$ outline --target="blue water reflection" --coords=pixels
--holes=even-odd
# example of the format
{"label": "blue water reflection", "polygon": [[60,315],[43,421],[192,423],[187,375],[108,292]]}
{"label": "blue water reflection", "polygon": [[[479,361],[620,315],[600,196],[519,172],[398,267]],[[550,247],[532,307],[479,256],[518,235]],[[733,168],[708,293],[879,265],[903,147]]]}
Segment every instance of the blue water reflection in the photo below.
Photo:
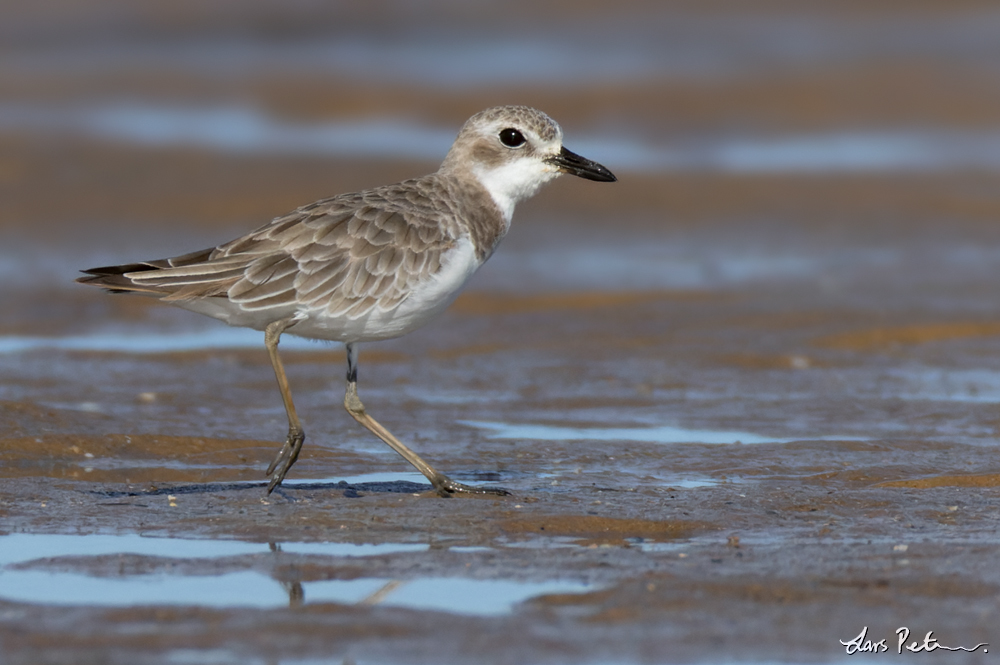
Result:
{"label": "blue water reflection", "polygon": [[[271,608],[289,605],[289,586],[255,570],[235,570],[216,575],[157,572],[110,576],[77,572],[63,568],[85,567],[91,557],[132,555],[168,561],[263,555],[276,552],[323,557],[330,559],[416,554],[430,550],[427,544],[398,543],[364,544],[323,542],[282,544],[275,548],[263,543],[222,540],[145,537],[137,535],[83,535],[11,534],[0,537],[0,598],[11,602],[114,607],[157,605],[184,605],[210,607]],[[498,616],[511,613],[517,605],[533,597],[553,593],[582,593],[592,588],[585,584],[564,580],[533,582],[510,580],[483,580],[452,577],[424,577],[402,581],[373,576],[356,579],[301,582],[301,591],[306,603],[373,604],[483,616]],[[63,564],[36,566],[52,557],[72,557]],[[456,548],[456,553],[473,553],[480,548]]]}
{"label": "blue water reflection", "polygon": [[[286,120],[247,106],[188,107],[139,104],[107,104],[60,108],[32,105],[0,104],[0,132],[65,132],[112,142],[121,142],[153,147],[192,146],[227,152],[405,159],[438,161],[446,154],[458,128],[434,127],[395,117],[306,123]],[[613,165],[617,171],[669,172],[676,171],[712,171],[742,173],[821,172],[914,172],[965,169],[1000,170],[1000,128],[980,131],[906,130],[864,130],[762,137],[734,136],[687,140],[678,145],[651,143],[643,138],[611,135],[600,138],[575,135],[571,142],[574,149]]]}
{"label": "blue water reflection", "polygon": [[783,438],[747,432],[731,431],[699,430],[667,425],[658,425],[643,427],[605,427],[563,426],[532,423],[517,423],[458,421],[465,425],[485,431],[488,438],[497,439],[519,439],[541,441],[632,441],[654,443],[749,444],[782,443],[805,440],[829,440],[833,441],[862,440],[856,437],[842,436],[818,436]]}

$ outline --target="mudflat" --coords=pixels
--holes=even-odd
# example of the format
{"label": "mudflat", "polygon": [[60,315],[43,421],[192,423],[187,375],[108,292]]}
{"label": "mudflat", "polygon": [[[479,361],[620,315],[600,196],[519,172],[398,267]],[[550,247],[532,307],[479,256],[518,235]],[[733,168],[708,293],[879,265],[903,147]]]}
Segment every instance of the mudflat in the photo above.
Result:
{"label": "mudflat", "polygon": [[[0,60],[0,276],[0,663],[511,663],[840,662],[854,649],[875,661],[942,645],[976,650],[937,656],[943,662],[985,662],[997,642],[1000,400],[1000,195],[994,10],[990,3],[830,3],[638,3],[625,7],[513,3],[463,14],[447,6],[272,10],[263,4],[102,2],[45,16],[28,7],[3,9],[7,56]],[[620,182],[604,188],[562,178],[517,210],[510,236],[443,318],[402,339],[360,346],[362,398],[372,414],[434,465],[461,482],[503,486],[510,497],[444,499],[342,410],[343,349],[285,338],[282,351],[307,436],[302,456],[279,491],[267,497],[263,472],[285,435],[285,416],[260,336],[138,298],[101,294],[71,283],[79,268],[178,254],[227,240],[303,203],[433,170],[466,116],[494,103],[531,103],[562,123],[567,146],[610,167]],[[515,10],[534,13],[519,41]],[[524,71],[531,55],[550,67]]]}

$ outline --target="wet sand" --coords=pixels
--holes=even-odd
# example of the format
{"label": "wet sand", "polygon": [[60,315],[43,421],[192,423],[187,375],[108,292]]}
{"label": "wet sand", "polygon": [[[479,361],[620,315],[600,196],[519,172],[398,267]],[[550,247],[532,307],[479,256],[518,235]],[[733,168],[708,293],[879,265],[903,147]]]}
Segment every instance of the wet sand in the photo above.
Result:
{"label": "wet sand", "polygon": [[[898,628],[919,644],[929,630],[947,646],[997,645],[1000,397],[1000,186],[1000,170],[960,137],[991,141],[997,126],[994,70],[1000,56],[982,34],[996,17],[989,3],[913,3],[903,21],[889,3],[796,4],[770,1],[756,13],[719,3],[575,9],[555,48],[604,28],[623,75],[582,75],[566,64],[563,84],[513,78],[497,67],[480,83],[425,74],[400,78],[389,62],[303,68],[324,54],[287,48],[299,38],[319,49],[327,32],[360,30],[359,53],[397,38],[432,63],[465,42],[444,40],[435,56],[439,24],[462,27],[504,53],[482,25],[511,26],[511,15],[487,9],[473,18],[438,6],[404,21],[357,9],[347,15],[297,8],[282,17],[252,6],[230,22],[223,3],[128,10],[111,1],[98,3],[114,20],[6,9],[8,24],[35,37],[10,40],[0,79],[11,98],[0,104],[0,271],[7,285],[0,304],[0,663],[438,663],[840,662],[859,632],[889,648],[866,663],[896,658]],[[511,496],[444,500],[342,410],[343,350],[289,340],[283,353],[308,440],[284,487],[266,497],[263,472],[285,433],[285,416],[262,344],[190,313],[72,285],[78,268],[180,253],[222,241],[315,198],[419,174],[436,167],[421,143],[490,103],[536,104],[562,122],[569,147],[607,164],[621,179],[613,187],[560,179],[518,210],[510,236],[443,318],[402,339],[360,347],[360,392],[370,412],[432,463],[462,482],[503,486]],[[190,138],[159,143],[82,130],[74,110],[101,104],[203,109],[250,106],[276,126],[306,128],[402,116],[406,154],[228,148]],[[884,162],[831,161],[829,136],[897,136],[900,131],[947,139],[942,163],[908,148]],[[804,163],[773,147],[787,137],[825,137]],[[47,112],[46,127],[28,126],[10,104]],[[987,662],[982,647],[941,662]],[[637,144],[656,147],[656,166],[635,157]],[[533,8],[544,23],[560,15],[558,5]],[[736,147],[758,161],[724,161]],[[542,48],[533,26],[521,46]],[[333,58],[354,52],[333,39]]]}

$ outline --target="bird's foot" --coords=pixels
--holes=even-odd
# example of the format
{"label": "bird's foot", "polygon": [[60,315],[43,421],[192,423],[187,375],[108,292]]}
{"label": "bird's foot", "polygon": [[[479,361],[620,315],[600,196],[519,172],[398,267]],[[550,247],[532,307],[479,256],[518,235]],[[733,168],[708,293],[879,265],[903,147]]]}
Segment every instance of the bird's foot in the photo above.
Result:
{"label": "bird's foot", "polygon": [[433,478],[429,478],[438,495],[446,498],[458,495],[470,494],[475,495],[483,495],[506,496],[511,494],[508,490],[496,487],[482,487],[470,486],[457,482],[442,474],[439,474]]}
{"label": "bird's foot", "polygon": [[297,430],[290,430],[287,439],[278,453],[267,469],[265,474],[271,477],[267,490],[268,495],[284,480],[285,476],[297,459],[301,450],[305,436],[303,431]]}

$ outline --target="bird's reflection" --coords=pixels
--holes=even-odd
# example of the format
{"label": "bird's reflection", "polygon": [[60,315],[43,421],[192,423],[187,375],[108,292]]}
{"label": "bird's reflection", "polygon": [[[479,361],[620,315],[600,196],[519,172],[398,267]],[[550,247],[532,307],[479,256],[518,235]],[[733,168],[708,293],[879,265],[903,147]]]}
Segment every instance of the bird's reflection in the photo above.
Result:
{"label": "bird's reflection", "polygon": [[[356,605],[371,606],[378,605],[396,590],[406,584],[406,580],[390,580],[376,591],[355,603]],[[289,579],[285,578],[277,580],[288,594],[290,608],[301,608],[305,603],[305,591],[300,579]],[[279,555],[282,551],[280,543],[269,542],[269,548],[271,552]],[[292,577],[298,575],[298,568],[293,566],[288,568],[286,572],[290,573]]]}
{"label": "bird's reflection", "polygon": [[355,604],[372,606],[380,603],[388,597],[391,593],[405,584],[406,582],[402,580],[391,580],[376,591]]}

